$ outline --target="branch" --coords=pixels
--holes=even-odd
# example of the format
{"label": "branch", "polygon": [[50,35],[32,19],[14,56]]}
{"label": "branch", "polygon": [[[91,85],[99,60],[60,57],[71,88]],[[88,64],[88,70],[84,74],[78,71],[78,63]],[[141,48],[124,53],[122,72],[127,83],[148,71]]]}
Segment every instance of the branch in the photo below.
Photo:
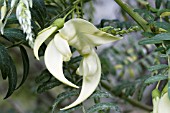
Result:
{"label": "branch", "polygon": [[142,18],[138,13],[134,12],[132,8],[127,4],[123,2],[121,1],[123,0],[113,0],[127,13],[136,21],[139,26],[141,26],[142,29],[146,32],[150,32],[151,31],[147,21]]}
{"label": "branch", "polygon": [[112,90],[111,86],[105,82],[101,81],[101,84],[103,88],[104,88],[113,95],[118,97],[126,101],[132,105],[134,106],[142,109],[150,112],[152,111],[152,107],[147,105],[145,105],[141,103],[140,102],[133,99],[129,98],[125,96],[124,96],[123,92],[121,95],[114,95],[117,93],[113,90]]}

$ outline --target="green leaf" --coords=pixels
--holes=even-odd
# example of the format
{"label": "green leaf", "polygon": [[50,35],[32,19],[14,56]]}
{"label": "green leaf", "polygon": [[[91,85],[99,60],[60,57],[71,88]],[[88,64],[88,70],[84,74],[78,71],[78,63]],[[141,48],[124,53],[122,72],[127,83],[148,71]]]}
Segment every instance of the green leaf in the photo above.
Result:
{"label": "green leaf", "polygon": [[12,42],[26,41],[25,35],[26,36],[23,32],[22,30],[14,28],[7,28],[5,29],[4,30],[4,35],[6,39]]}
{"label": "green leaf", "polygon": [[150,38],[146,38],[141,40],[137,43],[140,45],[153,44],[157,44],[162,43],[162,41],[155,39]]}
{"label": "green leaf", "polygon": [[154,33],[146,32],[142,32],[142,35],[145,37],[152,37],[156,35]]}
{"label": "green leaf", "polygon": [[133,85],[129,85],[125,90],[125,96],[128,96],[126,97],[131,96],[134,94],[135,90],[135,84],[131,84]]}
{"label": "green leaf", "polygon": [[89,108],[86,113],[92,113],[103,110],[110,109],[114,110],[118,112],[120,112],[120,110],[118,106],[112,103],[100,103],[98,104],[97,104]]}
{"label": "green leaf", "polygon": [[161,52],[165,51],[165,48],[164,47],[159,47],[155,49],[155,52],[160,52],[163,51]]}
{"label": "green leaf", "polygon": [[164,41],[170,40],[170,33],[163,33],[156,35],[150,39],[154,39],[159,41],[163,41],[166,40]]}
{"label": "green leaf", "polygon": [[139,89],[138,94],[137,96],[139,101],[141,101],[143,96],[143,94],[145,90],[145,89],[147,86],[147,84],[140,83],[142,84],[139,85]]}
{"label": "green leaf", "polygon": [[24,47],[23,46],[19,46],[21,53],[23,64],[23,76],[21,82],[17,88],[18,88],[23,85],[23,84],[27,78],[29,71],[29,60],[28,55]]}
{"label": "green leaf", "polygon": [[57,86],[61,85],[61,82],[56,79],[53,79],[40,85],[37,90],[38,93],[41,93],[51,89]]}
{"label": "green leaf", "polygon": [[164,22],[154,22],[154,23],[157,27],[162,28],[168,31],[170,31],[170,23]]}
{"label": "green leaf", "polygon": [[8,76],[9,88],[8,86],[8,91],[4,99],[8,98],[14,91],[16,87],[17,83],[17,73],[16,68],[12,59],[7,52],[7,49],[2,45],[0,45],[0,67],[3,79],[6,79]]}
{"label": "green leaf", "polygon": [[81,61],[82,57],[83,56],[79,56],[72,58],[69,62],[68,64],[70,65]]}
{"label": "green leaf", "polygon": [[170,47],[166,52],[167,56],[168,55],[170,54]]}
{"label": "green leaf", "polygon": [[162,1],[163,0],[156,0],[155,3],[157,9],[159,9],[161,5]]}
{"label": "green leaf", "polygon": [[80,93],[77,91],[68,91],[64,92],[58,95],[53,105],[52,113],[54,113],[55,108],[58,104],[60,102],[66,99],[67,98],[69,98],[73,96],[76,96]]}
{"label": "green leaf", "polygon": [[170,9],[170,1],[168,0],[166,4],[166,8],[169,9]]}
{"label": "green leaf", "polygon": [[38,83],[43,83],[48,81],[48,79],[49,81],[52,76],[50,72],[49,74],[49,72],[46,68],[45,71],[44,69],[38,77],[36,77],[35,82]]}
{"label": "green leaf", "polygon": [[170,40],[170,33],[163,33],[161,34],[155,35],[155,36],[151,38],[147,38],[139,41],[140,46],[141,45],[150,44],[155,44],[162,43],[162,41],[165,41]]}
{"label": "green leaf", "polygon": [[103,98],[113,98],[113,97],[110,93],[99,90],[95,91],[90,97],[90,98],[94,98],[98,97]]}
{"label": "green leaf", "polygon": [[44,0],[33,0],[33,8],[31,8],[31,12],[33,20],[37,21],[38,23],[41,27],[42,28],[44,28],[45,23],[45,19],[47,16],[46,8],[44,2]]}
{"label": "green leaf", "polygon": [[168,79],[168,77],[163,75],[154,75],[156,76],[152,76],[145,80],[145,84],[151,84],[156,82],[162,80]]}
{"label": "green leaf", "polygon": [[17,19],[15,14],[11,14],[8,19],[8,21],[6,25],[13,24],[19,24],[18,19]]}
{"label": "green leaf", "polygon": [[149,71],[153,71],[163,69],[168,68],[168,65],[166,64],[157,64],[159,65],[155,65],[148,68]]}

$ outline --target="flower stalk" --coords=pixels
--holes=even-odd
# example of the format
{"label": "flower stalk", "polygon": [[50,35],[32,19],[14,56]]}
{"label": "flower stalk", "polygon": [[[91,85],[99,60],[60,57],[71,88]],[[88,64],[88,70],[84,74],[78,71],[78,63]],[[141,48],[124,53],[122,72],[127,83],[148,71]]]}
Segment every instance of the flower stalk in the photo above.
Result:
{"label": "flower stalk", "polygon": [[114,0],[123,10],[131,16],[142,29],[146,32],[150,32],[151,31],[147,21],[142,18],[138,13],[134,12],[132,8],[127,4],[123,2],[121,1],[123,0]]}

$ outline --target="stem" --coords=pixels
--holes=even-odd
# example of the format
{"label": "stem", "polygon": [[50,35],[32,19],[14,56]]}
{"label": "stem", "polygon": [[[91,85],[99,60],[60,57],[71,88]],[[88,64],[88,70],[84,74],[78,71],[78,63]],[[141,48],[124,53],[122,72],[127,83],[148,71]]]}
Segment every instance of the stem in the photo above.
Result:
{"label": "stem", "polygon": [[117,93],[113,90],[112,89],[110,85],[111,84],[104,83],[106,82],[101,81],[101,84],[103,88],[104,88],[113,95],[116,96],[117,96],[122,99],[127,101],[129,103],[134,106],[142,109],[150,112],[152,111],[152,107],[149,106],[141,103],[140,102],[133,99],[129,98],[123,95],[125,94],[121,93],[121,95],[114,95]]}
{"label": "stem", "polygon": [[69,14],[71,14],[75,9],[75,7],[69,11],[64,17],[63,19],[65,20]]}
{"label": "stem", "polygon": [[134,12],[132,8],[127,4],[123,2],[121,1],[123,0],[113,0],[127,13],[136,21],[139,26],[141,26],[142,29],[146,32],[150,32],[151,31],[149,26],[147,24],[149,23],[141,17],[138,13]]}
{"label": "stem", "polygon": [[8,47],[5,48],[7,49],[11,49],[9,48],[15,47],[22,44],[23,43],[27,41],[20,41]]}

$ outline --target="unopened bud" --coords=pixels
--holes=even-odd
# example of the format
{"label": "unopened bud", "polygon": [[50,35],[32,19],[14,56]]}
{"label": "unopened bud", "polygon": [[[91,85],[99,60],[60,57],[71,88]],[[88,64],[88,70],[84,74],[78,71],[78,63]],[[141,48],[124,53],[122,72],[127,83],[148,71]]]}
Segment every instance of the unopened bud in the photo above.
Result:
{"label": "unopened bud", "polygon": [[57,26],[58,29],[62,28],[64,25],[65,20],[63,18],[59,18],[55,20],[52,24],[52,26]]}

